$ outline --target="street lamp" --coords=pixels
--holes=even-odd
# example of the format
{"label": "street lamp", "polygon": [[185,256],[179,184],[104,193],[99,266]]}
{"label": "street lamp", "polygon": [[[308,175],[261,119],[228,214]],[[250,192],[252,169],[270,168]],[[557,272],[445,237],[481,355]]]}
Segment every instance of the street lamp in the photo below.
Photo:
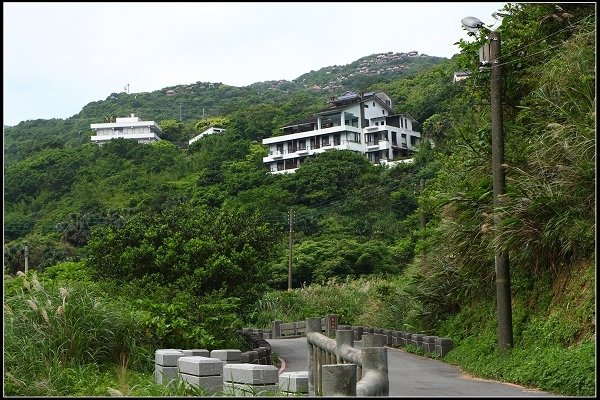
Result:
{"label": "street lamp", "polygon": [[[492,156],[493,202],[494,209],[501,206],[500,197],[505,194],[504,151],[504,143],[502,110],[501,73],[500,54],[501,45],[500,34],[496,31],[491,31],[488,37],[489,41],[488,47],[489,51],[480,51],[480,57],[489,54],[489,61],[491,65],[490,78],[490,90],[492,137]],[[496,287],[497,301],[498,345],[501,351],[513,347],[512,320],[512,314],[510,288],[509,257],[507,252],[496,249],[495,254]],[[484,28],[484,24],[478,19],[474,17],[466,17],[460,21],[466,30],[475,33]],[[499,213],[494,210],[494,224],[497,228],[501,224]]]}

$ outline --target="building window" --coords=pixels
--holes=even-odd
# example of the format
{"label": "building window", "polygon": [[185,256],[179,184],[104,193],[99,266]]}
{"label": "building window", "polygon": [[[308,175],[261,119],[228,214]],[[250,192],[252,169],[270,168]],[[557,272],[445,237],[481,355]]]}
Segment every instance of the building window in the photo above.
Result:
{"label": "building window", "polygon": [[397,145],[397,136],[396,132],[392,132],[392,143],[393,145]]}
{"label": "building window", "polygon": [[360,134],[355,132],[350,132],[347,137],[348,137],[348,141],[360,143]]}
{"label": "building window", "polygon": [[368,108],[370,107],[366,104],[364,104],[364,108]]}
{"label": "building window", "polygon": [[281,171],[285,169],[284,161],[278,161],[277,164],[277,171]]}
{"label": "building window", "polygon": [[283,153],[283,144],[281,143],[279,144],[277,144],[276,148],[277,152],[282,153]]}
{"label": "building window", "polygon": [[391,104],[390,100],[386,100],[386,105],[390,106]]}
{"label": "building window", "polygon": [[330,136],[326,135],[322,137],[322,146],[328,146],[330,145],[329,141],[329,137]]}
{"label": "building window", "polygon": [[402,128],[404,128],[404,119],[402,118],[400,118],[400,123]]}
{"label": "building window", "polygon": [[306,141],[303,139],[298,141],[298,146],[299,150],[305,150],[306,148]]}
{"label": "building window", "polygon": [[382,110],[382,114],[385,115],[385,110]]}
{"label": "building window", "polygon": [[373,107],[375,107],[375,102],[373,102]]}
{"label": "building window", "polygon": [[335,147],[336,146],[341,144],[341,135],[339,134],[334,134],[333,138],[334,142]]}

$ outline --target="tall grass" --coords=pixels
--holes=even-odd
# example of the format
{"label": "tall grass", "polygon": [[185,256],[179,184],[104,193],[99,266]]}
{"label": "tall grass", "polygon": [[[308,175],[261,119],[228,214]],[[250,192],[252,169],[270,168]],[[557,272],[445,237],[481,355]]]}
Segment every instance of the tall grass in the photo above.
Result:
{"label": "tall grass", "polygon": [[250,317],[250,323],[269,329],[272,321],[277,320],[286,322],[297,321],[302,321],[309,317],[322,316],[326,314],[338,314],[338,324],[357,324],[390,329],[402,329],[410,326],[411,311],[414,305],[408,293],[404,289],[406,285],[406,279],[402,277],[384,276],[377,277],[373,276],[341,280],[333,278],[323,285],[315,284],[297,289],[291,292],[279,291],[267,292],[262,299],[258,301]]}
{"label": "tall grass", "polygon": [[121,362],[125,368],[133,365],[137,369],[151,374],[152,364],[152,351],[138,344],[144,337],[144,333],[133,312],[123,304],[112,302],[105,293],[100,293],[92,284],[63,287],[49,283],[42,285],[34,272],[26,276],[22,273],[14,279],[5,279],[4,316],[4,345],[5,395],[64,395],[89,394],[90,387],[81,387],[82,376],[95,375],[92,370],[104,365],[114,366]]}

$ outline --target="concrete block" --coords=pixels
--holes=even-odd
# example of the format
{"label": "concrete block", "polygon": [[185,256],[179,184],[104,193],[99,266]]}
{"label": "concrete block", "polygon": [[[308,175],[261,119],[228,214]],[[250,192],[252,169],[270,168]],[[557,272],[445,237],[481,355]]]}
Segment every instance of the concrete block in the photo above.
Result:
{"label": "concrete block", "polygon": [[210,358],[216,358],[223,361],[230,362],[239,362],[241,357],[241,350],[237,349],[219,349],[217,350],[212,350],[210,353]]}
{"label": "concrete block", "polygon": [[423,339],[423,348],[426,354],[427,353],[435,353],[435,342],[436,336],[424,336]]}
{"label": "concrete block", "polygon": [[178,363],[179,372],[197,376],[222,376],[223,372],[223,365],[222,361],[218,359],[199,356],[185,356],[179,358]]}
{"label": "concrete block", "polygon": [[404,331],[400,331],[398,334],[398,345],[401,347],[405,347],[406,345],[405,334],[407,333]]}
{"label": "concrete block", "polygon": [[278,384],[278,370],[275,366],[269,365],[243,364],[230,364],[223,367],[223,382],[230,382],[257,385],[265,385]]}
{"label": "concrete block", "polygon": [[181,373],[181,379],[189,384],[200,387],[206,390],[207,394],[213,394],[221,391],[223,387],[223,380],[222,376],[198,376]]}
{"label": "concrete block", "polygon": [[179,379],[178,374],[178,367],[166,367],[159,365],[155,364],[155,369],[154,374],[155,382],[158,384],[167,384],[171,381]]}
{"label": "concrete block", "polygon": [[222,383],[223,390],[223,394],[227,396],[246,397],[255,397],[267,394],[274,393],[278,392],[278,388],[279,388],[277,384],[265,385],[252,385],[248,384],[227,382]]}
{"label": "concrete block", "polygon": [[423,347],[423,337],[426,335],[422,334],[416,334],[414,335],[413,336],[413,340],[418,348],[422,349]]}
{"label": "concrete block", "polygon": [[180,357],[185,356],[183,352],[179,350],[169,349],[160,349],[155,351],[155,364],[163,366],[177,366],[177,361]]}
{"label": "concrete block", "polygon": [[308,393],[308,371],[298,371],[294,372],[285,372],[279,375],[279,389],[284,392],[301,393]]}
{"label": "concrete block", "polygon": [[453,345],[452,339],[448,338],[439,338],[439,337],[435,339],[435,343],[436,355],[442,357],[444,356],[452,349]]}
{"label": "concrete block", "polygon": [[352,329],[354,333],[354,339],[358,341],[361,340],[362,340],[363,328],[362,326],[352,326]]}
{"label": "concrete block", "polygon": [[391,346],[393,343],[393,337],[392,335],[393,331],[391,330],[384,330],[384,334],[386,337],[386,345]]}
{"label": "concrete block", "polygon": [[209,357],[209,351],[206,349],[183,349],[185,350],[181,350],[184,354],[184,356],[196,356]]}

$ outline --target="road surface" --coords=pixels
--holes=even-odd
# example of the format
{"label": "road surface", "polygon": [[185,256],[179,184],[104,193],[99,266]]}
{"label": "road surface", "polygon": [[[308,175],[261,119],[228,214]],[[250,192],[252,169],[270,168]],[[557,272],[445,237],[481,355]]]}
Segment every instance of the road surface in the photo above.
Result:
{"label": "road surface", "polygon": [[[441,361],[409,353],[402,350],[388,347],[389,396],[399,397],[560,397],[553,394],[512,384],[469,377],[458,368]],[[289,339],[268,339],[272,349],[285,362],[285,369],[280,371],[304,371],[308,369],[308,361],[306,337]],[[356,340],[355,347],[360,348],[361,342]]]}

